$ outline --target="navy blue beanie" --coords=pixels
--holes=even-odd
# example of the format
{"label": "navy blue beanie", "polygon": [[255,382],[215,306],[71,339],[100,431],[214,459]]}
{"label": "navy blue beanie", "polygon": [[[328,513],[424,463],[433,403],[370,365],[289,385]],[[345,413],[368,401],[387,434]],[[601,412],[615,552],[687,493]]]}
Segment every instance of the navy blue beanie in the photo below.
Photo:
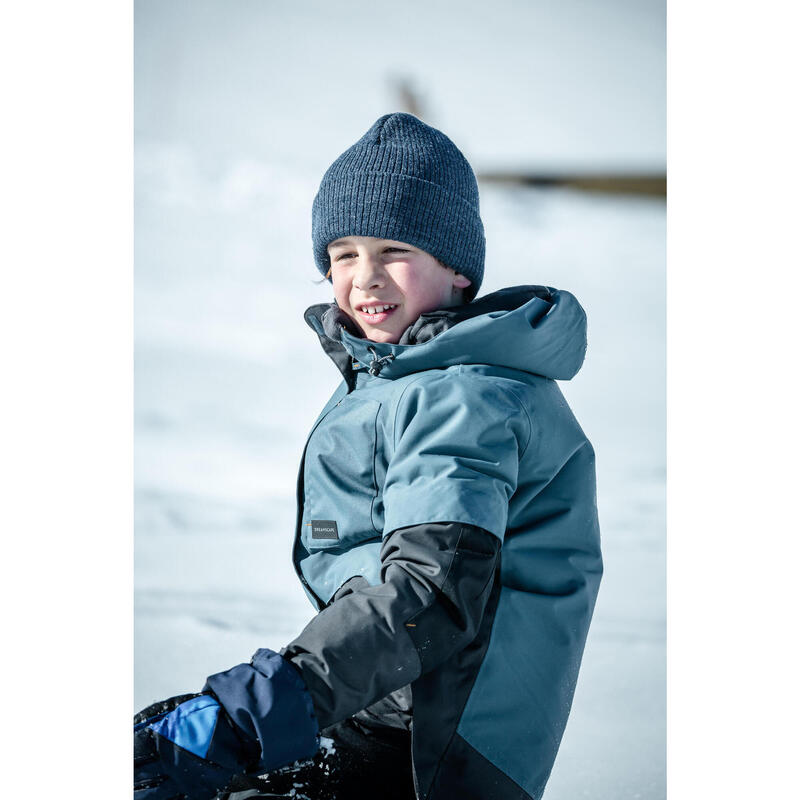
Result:
{"label": "navy blue beanie", "polygon": [[424,250],[472,281],[466,297],[474,297],[484,277],[485,239],[479,211],[479,198],[476,178],[467,160],[447,136],[407,112],[381,116],[358,141],[335,160],[324,175],[312,209],[312,236],[315,262],[324,276],[331,266],[326,246],[334,240],[348,236],[367,236],[404,242]]}

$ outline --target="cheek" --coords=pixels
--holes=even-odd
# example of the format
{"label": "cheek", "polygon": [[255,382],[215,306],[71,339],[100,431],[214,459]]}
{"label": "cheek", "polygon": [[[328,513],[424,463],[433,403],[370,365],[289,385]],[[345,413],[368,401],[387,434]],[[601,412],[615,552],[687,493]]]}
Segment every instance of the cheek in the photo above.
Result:
{"label": "cheek", "polygon": [[408,305],[421,313],[439,308],[447,294],[447,284],[440,280],[432,280],[428,277],[413,276],[404,287],[404,293]]}
{"label": "cheek", "polygon": [[333,291],[335,300],[340,307],[349,307],[349,301],[350,287],[346,280],[333,278]]}

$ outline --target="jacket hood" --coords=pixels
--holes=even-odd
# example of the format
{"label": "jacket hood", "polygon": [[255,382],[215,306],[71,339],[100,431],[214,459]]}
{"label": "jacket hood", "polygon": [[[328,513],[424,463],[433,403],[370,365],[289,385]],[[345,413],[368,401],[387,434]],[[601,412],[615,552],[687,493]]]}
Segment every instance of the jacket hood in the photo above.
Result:
{"label": "jacket hood", "polygon": [[387,378],[397,378],[409,373],[461,364],[486,364],[520,370],[553,379],[568,380],[577,373],[583,362],[587,344],[585,311],[570,292],[543,286],[527,285],[508,287],[484,296],[464,305],[424,313],[405,331],[397,344],[373,342],[364,338],[354,322],[334,302],[313,305],[305,311],[305,320],[318,335],[323,348],[340,370],[350,385],[355,370],[367,367],[371,374]]}

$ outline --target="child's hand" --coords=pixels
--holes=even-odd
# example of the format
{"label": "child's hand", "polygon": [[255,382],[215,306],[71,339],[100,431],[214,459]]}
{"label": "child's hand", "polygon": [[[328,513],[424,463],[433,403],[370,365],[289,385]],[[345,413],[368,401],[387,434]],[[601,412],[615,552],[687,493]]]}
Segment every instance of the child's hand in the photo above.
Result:
{"label": "child's hand", "polygon": [[263,773],[296,761],[311,758],[319,747],[319,730],[311,699],[299,671],[275,651],[261,649],[255,654],[250,664],[241,664],[210,677],[202,693],[175,697],[148,707],[134,717],[134,800],[209,800],[226,787],[235,773]]}
{"label": "child's hand", "polygon": [[232,723],[228,715],[211,694],[182,695],[150,706],[134,717],[134,800],[173,800],[180,797],[195,800],[208,800],[227,785],[232,776],[256,765],[259,759],[260,749],[256,741],[246,741]]}

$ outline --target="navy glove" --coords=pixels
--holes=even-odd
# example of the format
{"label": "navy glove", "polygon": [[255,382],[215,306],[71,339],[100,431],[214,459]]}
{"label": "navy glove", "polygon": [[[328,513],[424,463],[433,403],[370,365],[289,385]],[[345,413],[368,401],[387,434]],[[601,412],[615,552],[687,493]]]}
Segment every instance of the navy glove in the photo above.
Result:
{"label": "navy glove", "polygon": [[228,784],[234,774],[246,772],[260,774],[296,761],[311,758],[319,747],[319,730],[310,695],[298,669],[273,650],[261,649],[255,654],[250,664],[241,664],[225,672],[210,676],[202,694],[180,696],[149,707],[136,716],[134,728],[134,800],[209,800]]}
{"label": "navy glove", "polygon": [[257,741],[247,741],[235,727],[216,699],[210,693],[179,696],[150,706],[134,717],[134,800],[209,800],[227,785],[233,775],[257,767],[260,751]]}

